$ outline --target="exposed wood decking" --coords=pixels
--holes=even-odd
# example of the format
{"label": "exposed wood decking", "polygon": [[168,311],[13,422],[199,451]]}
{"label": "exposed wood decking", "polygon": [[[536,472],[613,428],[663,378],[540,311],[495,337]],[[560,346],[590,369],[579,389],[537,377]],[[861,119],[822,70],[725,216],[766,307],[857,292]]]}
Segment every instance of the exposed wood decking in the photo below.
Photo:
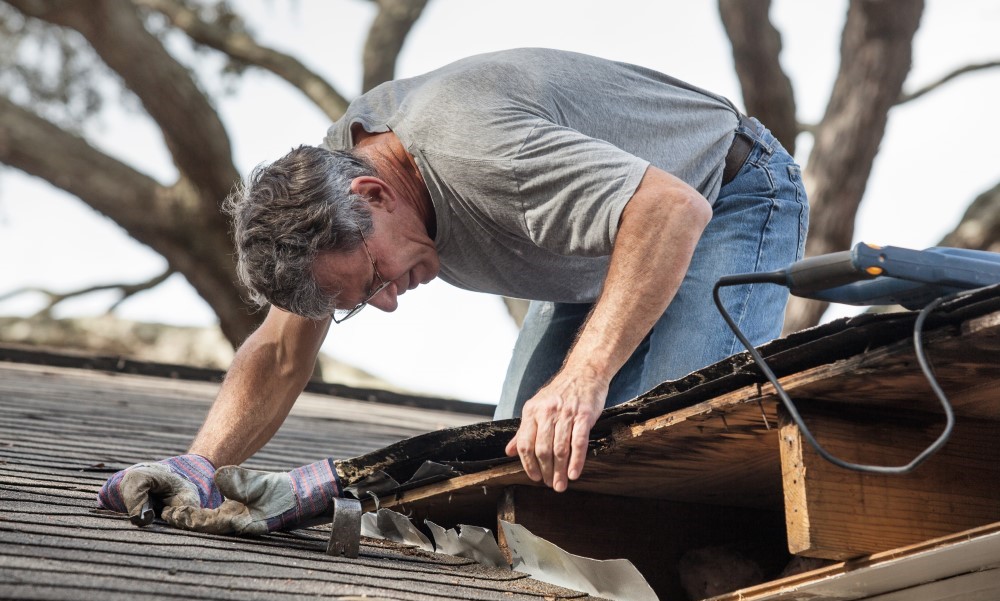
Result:
{"label": "exposed wood decking", "polygon": [[[1000,286],[943,305],[927,322],[923,342],[939,381],[955,408],[958,423],[948,445],[910,474],[893,476],[862,474],[837,467],[821,459],[784,416],[774,389],[743,356],[736,356],[657,389],[632,402],[605,411],[592,433],[591,449],[582,478],[570,486],[578,498],[559,512],[560,497],[547,491],[511,496],[512,487],[533,487],[516,460],[420,487],[405,487],[380,499],[382,505],[445,525],[474,519],[487,526],[492,516],[517,516],[571,552],[602,559],[623,555],[636,563],[661,595],[680,595],[678,577],[663,577],[683,551],[719,543],[715,535],[689,539],[679,549],[675,539],[693,522],[712,520],[711,507],[723,518],[757,510],[757,517],[744,520],[770,524],[775,511],[784,513],[785,529],[774,546],[754,552],[768,561],[792,554],[812,558],[852,560],[841,567],[845,574],[870,555],[888,553],[965,531],[983,532],[1000,522]],[[913,313],[862,316],[829,324],[765,345],[764,353],[822,444],[847,461],[890,466],[904,465],[938,436],[945,423],[941,408],[917,364],[912,341]],[[477,428],[466,433],[498,456],[511,431],[511,424],[496,423],[492,434]],[[425,439],[396,444],[393,454],[409,464],[434,444]],[[984,598],[1000,598],[999,556],[989,556],[972,569],[990,570],[996,580]],[[735,544],[766,540],[748,527],[731,527],[730,540]],[[868,593],[835,588],[811,599],[864,599]],[[436,435],[451,448],[459,448],[460,431]],[[948,545],[933,553],[964,554],[972,547]],[[631,541],[622,549],[602,542],[612,535]],[[914,583],[924,582],[922,573],[896,567]],[[353,462],[379,464],[383,450]],[[645,513],[646,519],[626,520],[619,515]],[[836,579],[849,589],[853,577]],[[471,460],[487,459],[481,451]],[[606,509],[574,511],[588,506]]]}
{"label": "exposed wood decking", "polygon": [[[159,522],[139,530],[121,516],[93,509],[96,490],[112,472],[135,463],[184,453],[217,391],[218,384],[56,367],[0,362],[0,599],[297,599],[310,598],[539,600],[586,597],[579,593],[540,583],[515,572],[485,568],[464,559],[418,551],[364,538],[359,559],[332,558],[324,554],[328,533],[317,528],[251,539],[196,534],[173,529]],[[351,457],[429,430],[472,423],[483,417],[305,394],[273,441],[245,465],[261,469],[283,470],[328,456]]]}

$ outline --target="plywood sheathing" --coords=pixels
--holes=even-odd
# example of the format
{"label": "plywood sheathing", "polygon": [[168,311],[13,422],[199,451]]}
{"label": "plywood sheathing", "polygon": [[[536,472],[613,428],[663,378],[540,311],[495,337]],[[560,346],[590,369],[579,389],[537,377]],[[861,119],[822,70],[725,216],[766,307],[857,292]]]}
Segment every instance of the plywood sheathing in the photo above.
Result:
{"label": "plywood sheathing", "polygon": [[[635,401],[606,411],[595,428],[584,475],[570,487],[577,492],[771,510],[785,505],[779,452],[778,401],[772,388],[757,375],[744,356],[739,355],[675,382],[666,383]],[[861,316],[822,326],[762,347],[789,393],[803,408],[820,404],[882,411],[882,427],[890,429],[895,422],[942,424],[940,410],[915,362],[911,339],[914,313]],[[961,420],[985,420],[982,432],[990,433],[1000,415],[1000,402],[988,384],[1000,381],[1000,300],[995,288],[949,303],[929,319],[924,340],[942,385],[951,397]],[[516,462],[382,498],[382,504],[447,524],[451,515],[487,515],[507,485],[531,485]],[[492,438],[489,447],[497,455],[509,436],[511,425],[502,423],[493,425],[503,436]],[[943,527],[957,529],[991,521],[987,513]],[[418,453],[434,446],[432,440],[424,440]],[[882,543],[891,545],[899,541],[887,536]],[[408,456],[403,442],[397,452]],[[568,530],[581,525],[565,524]]]}

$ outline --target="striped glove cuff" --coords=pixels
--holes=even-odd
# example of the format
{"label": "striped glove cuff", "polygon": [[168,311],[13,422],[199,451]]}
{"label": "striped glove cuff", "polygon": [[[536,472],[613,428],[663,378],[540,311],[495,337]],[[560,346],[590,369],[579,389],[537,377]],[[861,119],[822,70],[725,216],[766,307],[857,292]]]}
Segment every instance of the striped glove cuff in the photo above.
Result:
{"label": "striped glove cuff", "polygon": [[304,520],[325,513],[332,504],[333,499],[340,496],[341,487],[332,458],[329,458],[291,470],[288,474],[296,505],[294,510],[288,511],[267,520],[267,531],[283,530]]}

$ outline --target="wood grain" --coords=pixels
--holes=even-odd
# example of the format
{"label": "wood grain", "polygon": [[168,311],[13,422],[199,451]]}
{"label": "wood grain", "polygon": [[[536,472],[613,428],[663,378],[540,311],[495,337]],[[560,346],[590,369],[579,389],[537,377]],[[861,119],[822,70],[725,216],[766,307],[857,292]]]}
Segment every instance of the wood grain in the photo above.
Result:
{"label": "wood grain", "polygon": [[[798,427],[783,416],[781,431],[781,453],[789,549],[792,553],[828,559],[847,559],[896,548],[1000,520],[1000,448],[995,444],[1000,434],[1000,422],[961,417],[945,447],[906,475],[865,474],[841,468],[826,461],[804,440]],[[942,425],[903,421],[888,414],[828,407],[823,411],[809,409],[803,415],[809,428],[827,451],[845,461],[886,466],[905,466],[937,437]]]}

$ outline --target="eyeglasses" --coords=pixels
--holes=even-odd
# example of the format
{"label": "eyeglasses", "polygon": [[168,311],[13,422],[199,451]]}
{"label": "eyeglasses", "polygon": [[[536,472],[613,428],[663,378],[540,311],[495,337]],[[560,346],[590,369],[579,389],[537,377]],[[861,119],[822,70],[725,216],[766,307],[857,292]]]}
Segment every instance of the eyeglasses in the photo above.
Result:
{"label": "eyeglasses", "polygon": [[364,247],[372,264],[375,276],[379,280],[380,284],[373,290],[368,293],[365,299],[350,309],[334,309],[332,316],[334,323],[339,324],[354,316],[362,310],[370,301],[373,298],[386,288],[392,282],[384,280],[377,270],[376,263],[371,253],[362,230],[358,227]]}

